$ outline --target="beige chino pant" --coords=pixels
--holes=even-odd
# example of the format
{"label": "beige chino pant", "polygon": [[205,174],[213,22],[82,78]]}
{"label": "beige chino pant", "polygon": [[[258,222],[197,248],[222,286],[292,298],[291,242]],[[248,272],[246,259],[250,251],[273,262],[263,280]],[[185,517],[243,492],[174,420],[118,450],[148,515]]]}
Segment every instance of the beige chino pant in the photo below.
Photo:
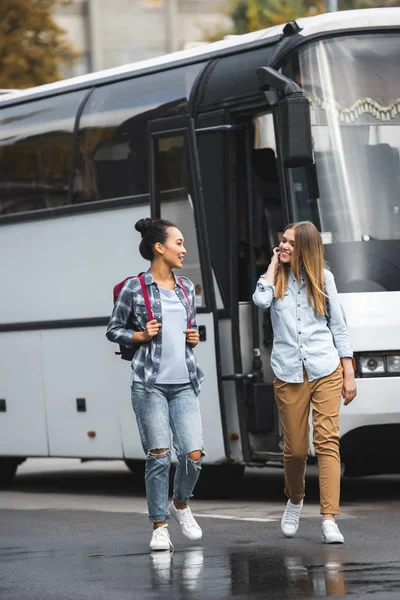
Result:
{"label": "beige chino pant", "polygon": [[294,503],[299,503],[305,495],[305,478],[306,462],[309,451],[309,412],[312,407],[313,441],[318,463],[321,514],[339,514],[340,482],[339,423],[339,412],[341,400],[343,383],[343,370],[340,363],[336,370],[328,376],[309,382],[304,369],[304,383],[287,383],[275,378],[274,383],[275,395],[283,431],[284,453],[285,495]]}

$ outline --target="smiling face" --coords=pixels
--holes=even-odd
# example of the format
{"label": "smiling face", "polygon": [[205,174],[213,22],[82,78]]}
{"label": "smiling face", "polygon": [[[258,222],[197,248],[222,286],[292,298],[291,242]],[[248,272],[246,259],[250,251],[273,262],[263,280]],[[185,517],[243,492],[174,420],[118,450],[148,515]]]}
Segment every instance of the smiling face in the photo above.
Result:
{"label": "smiling face", "polygon": [[157,253],[162,256],[163,261],[172,269],[175,268],[182,268],[185,256],[187,251],[184,246],[184,239],[182,233],[176,227],[169,227],[167,230],[168,236],[164,244],[157,243],[155,247]]}
{"label": "smiling face", "polygon": [[295,242],[295,229],[288,229],[283,233],[281,241],[279,245],[279,254],[281,263],[290,265],[291,263]]}

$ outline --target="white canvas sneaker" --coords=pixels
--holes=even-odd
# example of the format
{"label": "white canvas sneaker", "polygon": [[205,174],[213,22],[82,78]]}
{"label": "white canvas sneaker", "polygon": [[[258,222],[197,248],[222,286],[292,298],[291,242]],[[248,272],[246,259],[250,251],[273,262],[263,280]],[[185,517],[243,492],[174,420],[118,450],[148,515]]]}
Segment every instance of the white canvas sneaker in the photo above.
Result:
{"label": "white canvas sneaker", "polygon": [[322,532],[323,542],[327,544],[340,544],[344,543],[344,537],[341,533],[334,519],[324,519],[322,523]]}
{"label": "white canvas sneaker", "polygon": [[298,529],[300,516],[303,505],[303,500],[298,504],[294,504],[288,499],[287,505],[281,520],[281,529],[284,536],[289,538],[293,537],[296,533]]}
{"label": "white canvas sneaker", "polygon": [[202,531],[200,527],[193,516],[191,511],[189,507],[185,509],[181,510],[176,508],[174,502],[172,501],[169,506],[169,510],[172,517],[177,521],[181,528],[183,535],[192,541],[196,541],[202,539]]}
{"label": "white canvas sneaker", "polygon": [[162,525],[164,526],[154,529],[150,543],[150,549],[153,551],[160,551],[173,550],[173,546],[170,538],[168,529],[168,525]]}

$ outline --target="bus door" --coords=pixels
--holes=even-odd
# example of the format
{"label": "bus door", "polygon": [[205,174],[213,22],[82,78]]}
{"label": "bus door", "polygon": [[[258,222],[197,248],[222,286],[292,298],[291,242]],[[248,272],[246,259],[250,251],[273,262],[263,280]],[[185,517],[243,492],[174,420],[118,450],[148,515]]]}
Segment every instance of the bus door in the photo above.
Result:
{"label": "bus door", "polygon": [[183,268],[179,273],[189,278],[195,285],[197,312],[197,324],[200,335],[200,342],[194,351],[206,378],[202,384],[201,401],[205,450],[207,454],[205,461],[210,463],[223,462],[230,458],[226,443],[227,435],[220,372],[220,359],[213,271],[211,264],[207,235],[198,159],[193,121],[189,116],[183,116],[151,121],[148,126],[148,140],[152,218],[163,218],[175,223],[184,235],[184,244],[187,251]]}
{"label": "bus door", "polygon": [[[282,460],[279,422],[274,397],[270,359],[272,344],[272,330],[268,311],[259,311],[251,299],[257,279],[268,267],[273,247],[277,245],[285,221],[278,175],[273,117],[271,112],[264,114],[233,115],[224,110],[201,114],[198,118],[196,128],[210,247],[223,302],[223,310],[218,310],[221,345],[223,349],[221,358],[230,449],[233,457],[242,459],[245,463],[263,463]],[[239,439],[234,437],[237,430]]]}
{"label": "bus door", "polygon": [[274,375],[270,366],[273,337],[269,310],[259,310],[251,300],[258,278],[267,271],[271,258],[273,249],[278,245],[287,217],[283,200],[284,196],[278,166],[274,116],[271,110],[267,112],[237,116],[236,121],[241,127],[244,133],[236,136],[236,161],[241,167],[236,169],[237,209],[238,216],[237,235],[239,252],[238,285],[238,311],[243,373],[252,373],[252,378],[245,380],[245,399],[250,451],[252,460],[256,462],[282,461],[282,448],[279,419],[275,402],[273,384]]}

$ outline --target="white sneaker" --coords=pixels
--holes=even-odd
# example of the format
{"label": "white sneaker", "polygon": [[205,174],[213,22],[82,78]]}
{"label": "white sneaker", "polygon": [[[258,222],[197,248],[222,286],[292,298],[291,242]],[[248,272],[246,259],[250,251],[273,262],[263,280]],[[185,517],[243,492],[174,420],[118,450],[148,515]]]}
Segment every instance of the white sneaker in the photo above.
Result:
{"label": "white sneaker", "polygon": [[170,538],[168,529],[168,525],[162,525],[164,526],[154,529],[150,543],[150,549],[153,551],[160,551],[173,550],[173,546]]}
{"label": "white sneaker", "polygon": [[303,500],[298,504],[294,504],[288,499],[287,505],[281,520],[281,529],[284,536],[289,538],[294,536],[298,529],[299,525],[299,521],[301,510],[303,506]]}
{"label": "white sneaker", "polygon": [[344,537],[341,533],[334,519],[324,519],[322,523],[322,532],[323,542],[329,544],[336,544],[334,543],[340,544],[344,543]]}
{"label": "white sneaker", "polygon": [[202,531],[200,527],[193,516],[191,511],[189,507],[185,509],[181,510],[176,508],[174,502],[172,501],[169,506],[169,510],[172,517],[178,522],[181,527],[182,533],[189,539],[193,541],[201,540],[202,536]]}

